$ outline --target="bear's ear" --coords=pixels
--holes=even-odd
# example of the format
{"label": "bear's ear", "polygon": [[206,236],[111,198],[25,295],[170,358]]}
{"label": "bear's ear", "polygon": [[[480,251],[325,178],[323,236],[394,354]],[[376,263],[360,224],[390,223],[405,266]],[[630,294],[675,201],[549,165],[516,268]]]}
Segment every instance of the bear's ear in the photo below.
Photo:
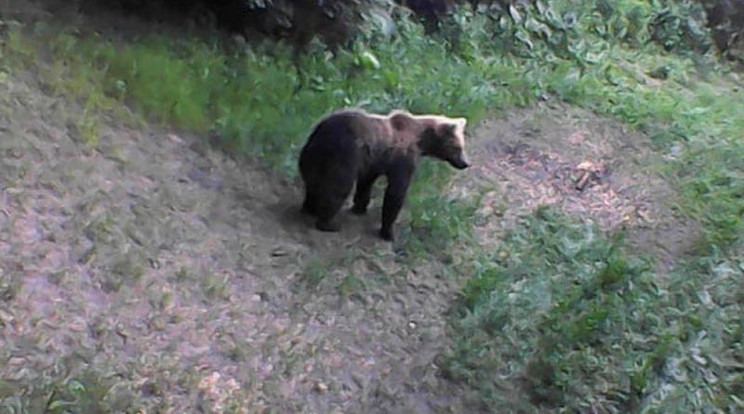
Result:
{"label": "bear's ear", "polygon": [[412,130],[415,126],[416,121],[411,115],[404,112],[393,112],[390,117],[390,123],[394,130],[399,131]]}
{"label": "bear's ear", "polygon": [[464,129],[467,123],[467,119],[462,117],[458,118],[456,118],[455,121],[457,125],[462,127]]}

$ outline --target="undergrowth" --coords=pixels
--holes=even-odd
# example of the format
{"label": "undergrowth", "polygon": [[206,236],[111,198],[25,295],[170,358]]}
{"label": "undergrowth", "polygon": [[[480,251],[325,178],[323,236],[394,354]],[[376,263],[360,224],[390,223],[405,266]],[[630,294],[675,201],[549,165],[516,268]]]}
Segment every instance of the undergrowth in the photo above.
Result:
{"label": "undergrowth", "polygon": [[[475,52],[469,55],[477,66],[489,67],[491,55],[521,63],[531,88],[539,96],[553,97],[618,118],[647,134],[664,158],[663,168],[669,182],[679,185],[681,196],[677,201],[685,213],[703,224],[703,234],[697,237],[696,250],[688,257],[680,258],[674,271],[665,277],[653,274],[645,259],[624,251],[622,241],[542,209],[510,232],[499,252],[481,252],[468,272],[475,275],[466,287],[453,324],[456,341],[448,360],[446,373],[477,388],[484,404],[497,411],[640,412],[736,412],[744,409],[741,393],[742,325],[741,277],[744,270],[735,254],[742,232],[743,172],[741,135],[744,130],[739,77],[707,55],[694,54],[707,48],[704,30],[683,16],[688,3],[667,3],[665,9],[655,2],[630,1],[617,3],[601,2],[582,11],[577,7],[551,8],[537,1],[534,7],[514,11],[497,22],[482,20],[482,34],[460,34],[459,41]],[[492,31],[493,23],[509,35],[508,54],[485,48],[477,39]],[[524,392],[529,398],[514,398]]]}
{"label": "undergrowth", "polygon": [[[52,85],[51,92],[79,102],[87,109],[112,110],[112,99],[126,103],[145,118],[208,136],[218,146],[234,156],[257,158],[264,166],[291,177],[297,176],[296,157],[313,124],[322,116],[340,107],[353,106],[384,113],[395,107],[404,107],[416,113],[444,113],[450,116],[466,116],[472,125],[485,115],[488,100],[510,101],[518,96],[499,85],[484,85],[478,73],[468,70],[468,62],[451,58],[444,43],[425,36],[419,26],[406,22],[400,38],[379,43],[373,54],[380,68],[371,67],[364,58],[370,54],[367,44],[379,39],[369,39],[333,56],[320,44],[311,45],[314,49],[300,57],[299,70],[292,64],[291,50],[282,44],[268,42],[230,53],[215,40],[179,40],[149,35],[136,42],[110,41],[96,34],[77,35],[75,30],[55,31],[46,26],[37,30],[43,42],[16,32],[11,34],[7,48],[19,66],[36,67]],[[412,224],[434,224],[432,231],[438,234],[428,239],[449,242],[466,230],[465,213],[451,223],[432,222],[426,214],[447,216],[452,209],[436,195],[447,181],[447,167],[428,162],[417,172],[417,181],[411,192]],[[92,118],[84,117],[76,121],[87,143],[94,145],[97,126]],[[405,243],[411,245],[409,251],[434,252],[435,248],[408,236]],[[518,69],[504,65],[504,79],[518,79]],[[51,57],[49,62],[37,61],[34,49],[45,49]],[[421,232],[410,231],[415,236]]]}
{"label": "undergrowth", "polygon": [[[265,43],[234,50],[212,40],[148,35],[137,41],[110,40],[95,34],[80,35],[74,30],[37,30],[33,37],[14,30],[2,50],[10,68],[36,68],[53,93],[78,102],[90,113],[115,110],[117,101],[126,103],[142,117],[207,136],[232,155],[251,157],[287,176],[296,176],[296,156],[312,124],[323,115],[341,106],[360,106],[375,112],[402,106],[414,112],[433,112],[468,117],[472,126],[487,113],[555,98],[611,116],[649,135],[661,155],[668,180],[679,187],[681,210],[704,225],[694,255],[681,259],[673,273],[663,278],[654,275],[648,259],[626,252],[621,239],[542,209],[525,219],[505,238],[501,252],[482,251],[469,236],[476,200],[452,200],[442,194],[450,176],[446,166],[428,161],[419,169],[407,207],[410,219],[400,227],[403,250],[411,256],[445,258],[457,248],[473,261],[459,270],[473,274],[453,323],[455,342],[446,373],[473,386],[488,406],[504,410],[556,410],[588,412],[732,412],[744,409],[743,395],[742,263],[732,253],[741,243],[742,223],[744,107],[740,99],[741,79],[711,56],[709,36],[698,22],[699,7],[689,1],[627,0],[618,2],[535,1],[528,6],[510,6],[503,15],[486,15],[464,7],[434,36],[425,36],[420,26],[400,19],[394,37],[373,33],[334,55],[317,43],[293,66],[291,51],[279,44]],[[96,118],[86,115],[76,121],[83,141],[96,146]],[[308,282],[318,283],[325,277],[321,268],[308,270]],[[529,401],[509,397],[516,388],[526,390]],[[37,59],[37,50],[47,51],[48,59]]]}
{"label": "undergrowth", "polygon": [[[741,410],[741,371],[735,368],[742,363],[742,303],[741,264],[718,258],[694,259],[673,273],[668,283],[658,280],[653,273],[649,258],[634,257],[623,250],[621,237],[609,238],[592,226],[565,217],[542,207],[526,217],[505,238],[499,252],[479,259],[473,269],[474,277],[466,284],[453,326],[459,336],[448,358],[445,373],[478,389],[484,402],[497,412],[533,412],[560,408],[568,412],[711,412],[714,408],[728,413]],[[530,397],[526,400],[513,397],[523,393]]]}
{"label": "undergrowth", "polygon": [[[472,126],[488,112],[532,103],[551,96],[616,117],[650,135],[661,151],[679,143],[689,148],[674,167],[673,175],[699,160],[699,150],[720,161],[685,185],[687,195],[680,202],[708,226],[702,246],[725,244],[736,238],[741,225],[738,194],[716,177],[740,169],[733,161],[728,144],[744,128],[736,94],[710,88],[705,76],[730,89],[740,88],[738,77],[728,75],[713,60],[687,51],[709,48],[705,31],[692,17],[699,12],[691,3],[654,0],[619,2],[537,2],[526,8],[509,7],[509,13],[494,19],[464,8],[443,30],[442,38],[425,36],[420,26],[400,19],[396,36],[390,38],[374,33],[334,55],[316,42],[295,67],[288,47],[269,42],[230,52],[217,41],[191,38],[179,40],[149,34],[137,42],[110,41],[96,34],[78,35],[75,29],[60,33],[48,28],[36,29],[51,57],[46,64],[37,60],[29,37],[13,31],[6,46],[10,58],[38,68],[55,93],[77,99],[86,111],[75,123],[83,141],[95,146],[97,138],[95,111],[116,108],[112,100],[125,102],[150,119],[211,136],[214,142],[235,156],[250,156],[290,176],[296,176],[296,156],[310,128],[319,117],[341,106],[360,106],[376,112],[396,107],[468,117]],[[447,180],[430,180],[430,171],[447,170],[439,166],[420,172],[414,191],[430,194]],[[440,206],[415,195],[412,199],[413,220],[423,219],[417,206]],[[709,202],[717,206],[703,214],[698,214]]]}

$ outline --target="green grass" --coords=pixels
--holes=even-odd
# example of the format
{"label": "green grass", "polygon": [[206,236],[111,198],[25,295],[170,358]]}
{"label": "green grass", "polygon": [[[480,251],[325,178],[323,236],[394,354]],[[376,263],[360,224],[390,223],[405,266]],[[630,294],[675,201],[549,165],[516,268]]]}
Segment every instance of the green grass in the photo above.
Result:
{"label": "green grass", "polygon": [[[292,66],[289,49],[271,42],[230,53],[216,42],[192,38],[177,40],[155,36],[129,42],[54,32],[44,39],[49,59],[35,60],[38,40],[13,31],[2,53],[10,68],[37,67],[53,93],[78,101],[90,114],[117,109],[117,101],[126,103],[144,118],[211,137],[228,153],[255,158],[284,175],[296,176],[296,156],[312,124],[322,115],[341,106],[361,106],[376,112],[396,107],[468,117],[472,123],[494,111],[533,104],[539,99],[557,99],[605,114],[649,135],[660,155],[671,154],[663,163],[668,181],[678,187],[680,211],[703,225],[694,254],[680,259],[671,275],[655,275],[649,258],[625,251],[622,239],[541,208],[514,227],[498,252],[482,251],[469,236],[477,199],[451,201],[441,194],[451,174],[445,165],[427,162],[419,170],[406,208],[411,218],[401,226],[401,253],[417,259],[437,258],[446,265],[454,253],[470,259],[454,269],[473,277],[465,288],[453,322],[455,342],[447,364],[447,374],[472,386],[492,410],[611,412],[734,412],[742,409],[744,350],[742,263],[733,253],[741,248],[744,183],[744,114],[740,76],[708,55],[698,54],[710,44],[706,33],[690,18],[696,6],[688,2],[626,0],[621,2],[539,2],[494,20],[464,9],[445,28],[446,38],[425,37],[418,25],[400,21],[398,34],[388,39],[374,34],[332,57],[320,44],[300,59],[300,73]],[[76,120],[83,141],[95,147],[96,122],[86,117]],[[309,286],[322,282],[327,275],[319,265],[310,265],[303,276]],[[338,289],[355,291],[359,282],[350,275]],[[377,69],[364,64],[363,55],[371,52],[381,64]],[[514,388],[526,391],[527,400],[508,398]]]}
{"label": "green grass", "polygon": [[[456,339],[446,373],[477,388],[483,402],[495,411],[644,412],[735,412],[743,409],[742,391],[742,272],[740,261],[733,253],[741,242],[744,186],[742,137],[744,117],[738,76],[709,58],[686,53],[682,47],[670,47],[669,39],[653,44],[625,38],[618,41],[594,31],[590,10],[577,18],[572,34],[580,33],[584,42],[561,54],[545,44],[549,42],[514,19],[511,29],[524,44],[511,45],[536,91],[614,117],[650,135],[659,153],[680,153],[664,163],[669,182],[677,184],[682,196],[676,201],[684,213],[703,224],[703,235],[690,234],[698,246],[692,256],[680,258],[671,276],[654,275],[646,259],[622,251],[622,241],[541,209],[510,233],[499,253],[478,252],[474,264],[461,270],[474,276],[465,289],[453,323]],[[540,18],[538,10],[531,10],[525,19]],[[510,397],[523,391],[530,397],[525,400]],[[653,79],[659,69],[663,68],[665,80]],[[664,53],[677,48],[678,54]]]}
{"label": "green grass", "polygon": [[[436,42],[419,36],[420,55],[408,57],[406,51],[413,45],[393,42],[376,53],[381,64],[380,70],[370,69],[359,63],[359,57],[366,49],[362,43],[353,49],[330,59],[322,49],[301,59],[302,80],[291,63],[289,51],[279,44],[268,43],[243,52],[228,54],[216,44],[208,41],[179,41],[153,36],[134,43],[120,44],[93,36],[78,38],[64,33],[51,41],[51,48],[57,61],[83,66],[95,84],[102,82],[105,95],[128,103],[143,115],[156,121],[203,133],[213,130],[223,148],[238,155],[255,157],[289,174],[296,174],[295,158],[298,148],[304,141],[311,126],[319,117],[341,106],[363,106],[373,110],[385,110],[397,106],[404,106],[418,112],[437,112],[476,117],[484,115],[486,93],[474,94],[470,92],[479,82],[477,75],[461,76],[466,70],[465,62],[446,61],[446,48]],[[414,58],[429,62],[446,62],[433,71],[427,66],[414,64]]]}
{"label": "green grass", "polygon": [[[19,390],[16,385],[0,380],[0,400],[4,409],[8,412],[29,413],[41,413],[60,414],[74,412],[78,413],[109,412],[132,409],[132,395],[116,395],[124,393],[111,392],[115,381],[104,378],[92,371],[84,371],[78,374],[66,374],[62,380],[43,379],[28,389]],[[58,366],[64,369],[64,362],[59,362]]]}
{"label": "green grass", "polygon": [[[48,29],[37,31],[52,33],[40,39],[13,32],[7,49],[20,66],[35,67],[52,84],[51,93],[81,102],[88,114],[94,110],[111,111],[117,101],[127,103],[142,118],[209,136],[218,146],[236,157],[251,157],[280,173],[293,177],[297,175],[296,158],[310,128],[322,116],[342,106],[361,106],[373,111],[386,111],[396,107],[404,107],[418,113],[442,113],[452,116],[467,116],[472,124],[485,115],[488,101],[504,101],[492,106],[508,105],[511,100],[525,100],[498,83],[487,83],[461,59],[452,59],[444,43],[423,36],[419,26],[406,24],[401,37],[372,49],[367,45],[376,39],[361,40],[350,50],[331,57],[321,45],[300,59],[300,74],[292,65],[290,50],[280,44],[265,43],[243,51],[229,53],[216,42],[192,39],[181,41],[150,35],[136,42],[110,41],[94,35],[80,36],[74,31],[55,32]],[[419,235],[421,226],[432,224],[431,214],[444,217],[453,214],[452,206],[438,201],[437,195],[449,176],[448,167],[427,162],[418,172],[410,202],[412,214],[410,234]],[[421,234],[423,238],[453,240],[464,228],[469,209],[462,209],[452,223],[446,223],[432,235]],[[86,143],[96,145],[96,118],[86,116],[75,121]],[[380,62],[379,70],[365,66],[359,57],[371,50]],[[502,66],[504,78],[520,82],[517,67]],[[51,57],[48,62],[37,61],[29,50],[44,48]]]}
{"label": "green grass", "polygon": [[[653,273],[649,260],[636,258],[623,251],[621,238],[610,239],[596,229],[543,208],[526,217],[503,241],[502,253],[478,258],[472,270],[474,276],[466,286],[453,324],[460,337],[449,356],[446,372],[451,378],[465,382],[478,389],[484,402],[498,412],[521,409],[530,412],[562,409],[571,412],[704,412],[715,408],[729,413],[740,409],[741,372],[735,366],[741,363],[742,320],[740,316],[743,311],[741,273],[732,262],[717,263],[710,259],[687,263],[671,275],[669,283],[658,280]],[[511,400],[510,395],[524,392],[529,396],[528,402]]]}

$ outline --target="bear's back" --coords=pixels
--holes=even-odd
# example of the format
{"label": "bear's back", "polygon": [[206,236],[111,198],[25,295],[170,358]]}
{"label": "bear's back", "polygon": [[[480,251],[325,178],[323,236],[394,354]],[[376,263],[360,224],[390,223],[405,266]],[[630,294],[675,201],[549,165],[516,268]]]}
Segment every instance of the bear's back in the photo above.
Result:
{"label": "bear's back", "polygon": [[387,118],[379,115],[369,114],[360,110],[348,109],[335,112],[319,122],[314,129],[309,143],[313,141],[323,141],[324,144],[335,145],[347,145],[352,142],[358,145],[367,145],[376,146],[380,144],[390,143],[392,136],[392,129]]}

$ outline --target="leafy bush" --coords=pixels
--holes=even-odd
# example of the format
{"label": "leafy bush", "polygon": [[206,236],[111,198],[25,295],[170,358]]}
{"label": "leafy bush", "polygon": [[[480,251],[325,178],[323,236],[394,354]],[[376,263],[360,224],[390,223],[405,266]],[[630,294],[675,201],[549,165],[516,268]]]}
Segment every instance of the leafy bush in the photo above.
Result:
{"label": "leafy bush", "polygon": [[706,52],[712,45],[711,39],[705,24],[705,12],[699,3],[687,0],[682,1],[656,0],[651,3],[654,10],[653,16],[649,24],[651,39],[664,47],[668,51],[685,51]]}
{"label": "leafy bush", "polygon": [[[474,40],[479,43],[482,51],[507,53],[524,58],[533,59],[538,58],[551,62],[557,59],[573,60],[580,67],[595,63],[600,54],[607,49],[623,43],[638,47],[652,41],[663,46],[666,50],[684,53],[690,51],[705,52],[711,44],[709,34],[704,25],[705,15],[701,6],[688,0],[679,2],[666,0],[581,1],[577,2],[536,0],[531,2],[513,2],[504,8],[462,8],[445,24],[443,35],[462,49],[468,51]],[[591,40],[595,35],[601,39],[600,44]]]}

